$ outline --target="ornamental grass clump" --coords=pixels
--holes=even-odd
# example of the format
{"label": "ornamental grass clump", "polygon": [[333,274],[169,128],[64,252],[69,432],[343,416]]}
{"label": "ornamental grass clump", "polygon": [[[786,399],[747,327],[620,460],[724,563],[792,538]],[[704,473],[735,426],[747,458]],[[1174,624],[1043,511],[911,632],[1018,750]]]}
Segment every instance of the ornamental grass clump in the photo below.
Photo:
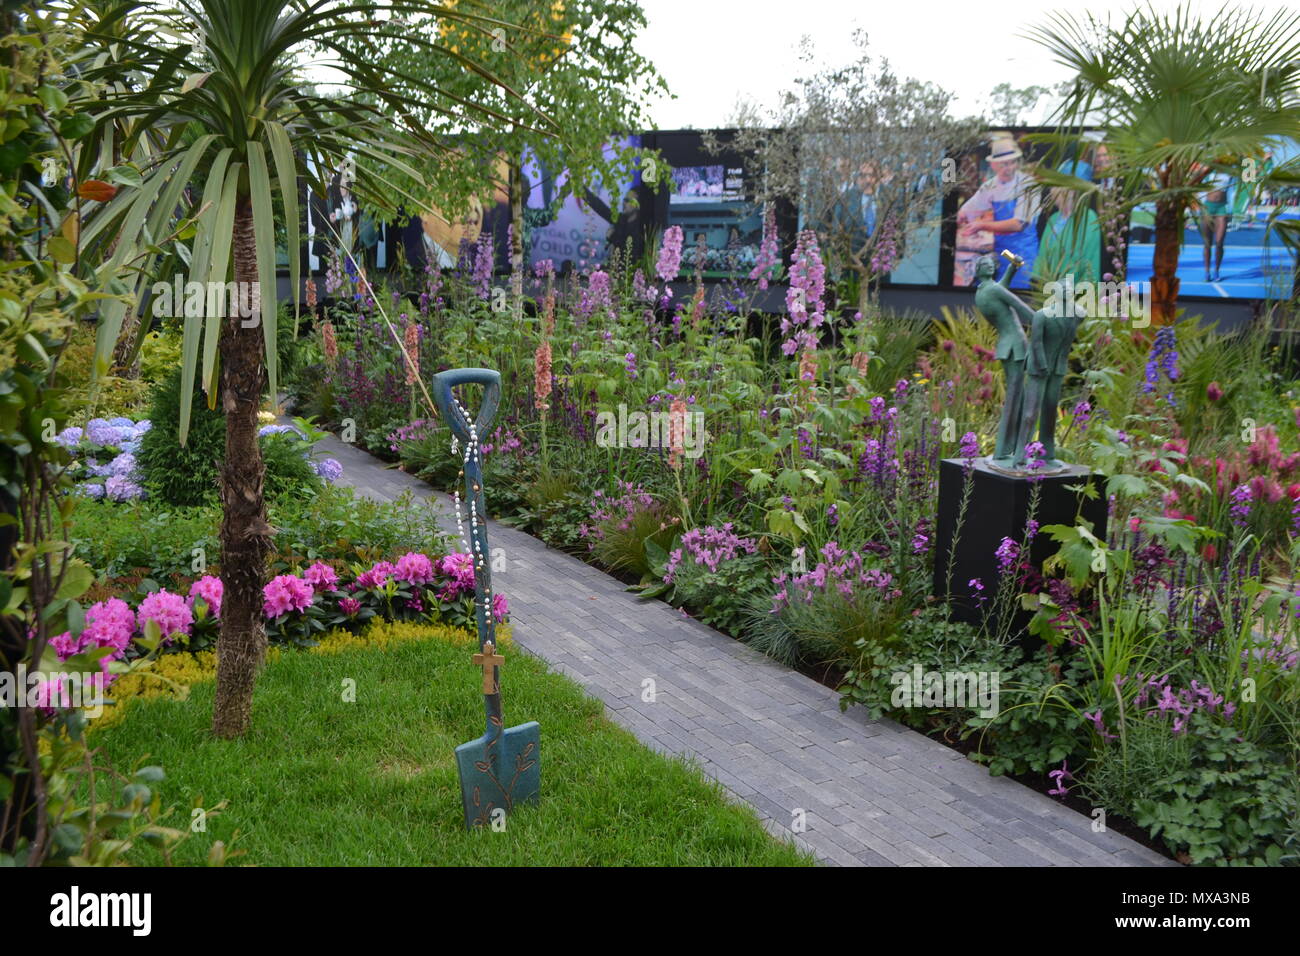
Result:
{"label": "ornamental grass clump", "polygon": [[[879,559],[870,553],[843,550],[836,541],[828,541],[819,551],[820,560],[809,570],[795,575],[784,571],[771,579],[774,589],[768,594],[766,606],[754,605],[748,615],[752,628],[748,643],[767,654],[791,666],[810,664],[855,667],[893,642],[897,625],[907,609],[895,576],[879,567]],[[796,549],[796,562],[803,560],[803,549]]]}

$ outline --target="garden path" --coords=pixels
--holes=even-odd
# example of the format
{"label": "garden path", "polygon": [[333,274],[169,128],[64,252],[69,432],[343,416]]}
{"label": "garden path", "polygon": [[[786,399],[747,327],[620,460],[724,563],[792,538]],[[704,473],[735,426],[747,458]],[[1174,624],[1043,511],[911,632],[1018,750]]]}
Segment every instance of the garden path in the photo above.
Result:
{"label": "garden path", "polygon": [[[994,776],[952,749],[892,721],[868,719],[858,707],[841,713],[837,693],[658,601],[641,601],[611,576],[520,531],[490,521],[489,546],[503,549],[507,569],[495,572],[494,581],[509,600],[515,643],[574,679],[605,704],[609,716],[656,750],[690,759],[738,798],[752,805],[772,833],[793,838],[825,863],[846,865],[1071,866],[1176,865],[1163,856],[1113,831],[1095,833],[1089,818],[1013,780]],[[449,532],[456,532],[451,498],[332,436],[319,443],[318,451],[343,463],[342,483],[373,499],[392,501],[406,491],[435,503]],[[654,680],[655,702],[643,701],[643,681]]]}

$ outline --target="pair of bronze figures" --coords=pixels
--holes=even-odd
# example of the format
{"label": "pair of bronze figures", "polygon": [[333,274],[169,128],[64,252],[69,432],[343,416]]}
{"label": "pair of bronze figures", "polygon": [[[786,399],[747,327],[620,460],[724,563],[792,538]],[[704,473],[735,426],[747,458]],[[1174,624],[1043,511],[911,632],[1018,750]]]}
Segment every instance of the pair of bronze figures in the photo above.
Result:
{"label": "pair of bronze figures", "polygon": [[1010,289],[1010,281],[1025,260],[1004,251],[1009,264],[1000,280],[994,280],[998,262],[991,254],[978,261],[976,275],[979,283],[975,296],[976,309],[998,330],[995,357],[1003,363],[1006,396],[998,427],[996,448],[988,463],[998,470],[1022,473],[1030,469],[1025,450],[1036,439],[1043,447],[1042,457],[1033,470],[1037,473],[1059,471],[1066,466],[1056,458],[1055,432],[1062,382],[1068,371],[1068,360],[1079,322],[1073,302],[1060,296],[1051,297],[1036,313]]}

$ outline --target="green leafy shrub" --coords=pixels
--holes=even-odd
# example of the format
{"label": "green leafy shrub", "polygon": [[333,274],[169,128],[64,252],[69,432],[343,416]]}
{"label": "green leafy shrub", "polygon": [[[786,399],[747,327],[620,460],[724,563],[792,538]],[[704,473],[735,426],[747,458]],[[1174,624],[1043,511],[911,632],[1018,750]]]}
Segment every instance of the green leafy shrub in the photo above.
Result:
{"label": "green leafy shrub", "polygon": [[277,533],[274,539],[278,553],[273,565],[276,571],[317,560],[367,562],[398,557],[409,550],[441,554],[451,549],[450,537],[438,528],[434,507],[429,503],[415,501],[408,492],[392,503],[377,502],[357,495],[351,488],[327,484],[313,497],[286,496],[269,503],[268,516]]}
{"label": "green leafy shrub", "polygon": [[281,434],[268,434],[261,439],[260,444],[266,469],[265,486],[266,497],[270,500],[299,495],[314,496],[324,484],[307,454],[308,448],[300,436],[291,433]]}
{"label": "green leafy shrub", "polygon": [[[195,506],[216,501],[219,478],[219,464],[225,454],[225,420],[222,412],[207,408],[206,399],[199,385],[195,386],[187,444],[182,447],[179,440],[181,380],[180,370],[176,368],[153,388],[150,409],[151,428],[144,436],[137,459],[144,474],[144,483],[149,495],[173,506]],[[317,492],[322,483],[306,454],[307,448],[298,437],[284,435],[269,435],[262,438],[261,446],[266,468],[265,489],[268,498]]]}
{"label": "green leafy shrub", "polygon": [[867,639],[859,639],[857,645],[864,655],[860,666],[846,674],[840,703],[843,710],[854,704],[863,706],[873,720],[885,716],[926,731],[956,731],[977,715],[975,707],[924,706],[911,701],[902,706],[895,705],[896,674],[913,672],[918,665],[922,673],[971,672],[998,675],[999,695],[1003,675],[1009,675],[1019,662],[1021,653],[1017,646],[1005,646],[992,639],[982,630],[969,624],[949,620],[944,605],[933,605],[903,619],[895,628],[896,640],[869,645]]}
{"label": "green leafy shrub", "polygon": [[218,532],[219,514],[215,507],[177,508],[157,499],[123,503],[83,498],[76,501],[71,538],[76,553],[98,572],[111,578],[142,568],[149,569],[156,578],[193,574],[196,547],[204,549],[205,562],[215,563],[219,550]]}
{"label": "green leafy shrub", "polygon": [[987,764],[992,775],[1036,773],[1042,774],[1070,760],[1079,764],[1091,747],[1091,727],[1081,715],[1082,700],[1074,689],[1089,686],[1091,673],[1079,655],[1062,664],[1050,656],[1051,648],[1041,648],[1032,658],[1014,667],[1000,685],[1000,712],[994,717],[973,717],[966,723],[971,732],[978,732],[978,751],[971,755],[975,761]]}
{"label": "green leafy shrub", "polygon": [[[1165,842],[1177,854],[1185,853],[1193,864],[1278,865],[1295,830],[1299,809],[1295,763],[1239,737],[1237,729],[1202,711],[1192,713],[1186,735],[1194,739],[1186,748],[1185,767],[1149,783],[1150,796],[1138,797],[1135,802],[1135,821]],[[1163,721],[1152,721],[1168,734]]]}
{"label": "green leafy shrub", "polygon": [[149,415],[152,426],[142,440],[137,460],[144,474],[144,484],[149,494],[170,505],[195,506],[214,501],[217,495],[218,463],[224,456],[225,440],[225,421],[222,412],[208,408],[205,394],[195,385],[187,444],[181,447],[179,440],[181,381],[180,369],[176,368],[152,388]]}

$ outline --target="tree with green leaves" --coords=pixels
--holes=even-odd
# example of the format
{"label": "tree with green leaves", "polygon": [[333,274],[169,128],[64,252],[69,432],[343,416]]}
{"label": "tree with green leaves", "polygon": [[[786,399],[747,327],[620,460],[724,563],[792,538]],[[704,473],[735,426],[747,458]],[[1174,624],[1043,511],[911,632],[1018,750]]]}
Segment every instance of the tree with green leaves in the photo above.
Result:
{"label": "tree with green leaves", "polygon": [[[652,65],[632,45],[647,21],[635,0],[499,0],[487,6],[467,0],[447,0],[450,8],[467,12],[490,9],[497,22],[408,20],[405,27],[415,33],[436,33],[442,43],[486,68],[486,72],[465,71],[446,83],[417,118],[445,144],[441,165],[428,176],[426,202],[453,216],[471,199],[497,187],[490,174],[500,160],[506,163],[512,227],[510,254],[515,307],[520,309],[525,234],[522,158],[527,150],[545,170],[567,170],[567,177],[550,198],[554,210],[570,195],[583,196],[600,185],[619,182],[646,153],[620,143],[618,136],[639,130],[646,121],[642,103],[667,87]],[[429,82],[431,62],[406,45],[385,46],[380,64],[394,74],[389,89],[404,90],[410,82]],[[493,123],[458,114],[454,105],[465,99],[489,108]],[[555,126],[538,125],[529,109],[542,109]]]}
{"label": "tree with green leaves", "polygon": [[941,199],[956,183],[955,168],[945,164],[945,150],[959,150],[973,143],[981,123],[951,116],[952,95],[930,83],[897,75],[887,62],[870,55],[866,33],[858,29],[854,36],[859,51],[852,63],[837,67],[817,66],[814,47],[806,40],[800,58],[809,70],[765,124],[740,130],[728,147],[754,156],[764,172],[758,201],[783,198],[799,205],[805,228],[816,230],[822,251],[834,275],[856,281],[859,307],[865,311],[873,284],[909,254],[909,244],[920,232],[937,227]]}
{"label": "tree with green leaves", "polygon": [[[1286,139],[1300,139],[1300,13],[1285,10],[1270,14],[1228,4],[1206,19],[1187,5],[1162,12],[1147,4],[1116,20],[1058,12],[1028,34],[1075,74],[1069,92],[1053,120],[1058,127],[1053,141],[1064,154],[1082,145],[1082,131],[1091,126],[1104,130],[1109,176],[1119,182],[1122,193],[1120,207],[1125,213],[1144,203],[1155,207],[1155,243],[1152,284],[1152,321],[1159,326],[1175,322],[1179,287],[1177,268],[1187,214],[1200,206],[1226,176],[1269,186],[1271,176],[1280,185],[1295,181],[1295,167],[1266,170],[1263,155]],[[1045,168],[1038,175],[1046,185],[1069,187],[1090,203],[1098,203],[1102,186]]]}
{"label": "tree with green leaves", "polygon": [[[95,216],[95,238],[114,237],[101,272],[111,277],[133,266],[142,283],[160,279],[165,245],[182,241],[189,280],[209,289],[233,281],[240,305],[186,307],[182,342],[183,396],[190,396],[198,375],[209,401],[226,415],[225,455],[220,467],[222,608],[213,730],[220,737],[240,736],[249,728],[253,685],[266,649],[261,598],[273,530],[266,520],[257,414],[265,395],[276,396],[276,226],[280,222],[288,235],[290,287],[299,289],[299,179],[340,167],[350,156],[360,157],[354,188],[361,200],[382,208],[392,196],[418,201],[395,177],[415,185],[440,144],[414,118],[434,103],[488,126],[501,119],[500,111],[439,89],[458,85],[460,74],[471,70],[487,84],[507,83],[432,36],[401,29],[400,18],[431,18],[482,28],[494,19],[421,0],[397,0],[385,6],[393,18],[379,19],[375,2],[228,0],[124,1],[113,8],[111,21],[130,28],[88,33],[105,54],[83,75],[104,84],[104,105],[95,117],[97,131],[134,121],[120,155],[135,160],[144,130],[162,130],[165,146],[141,161],[139,184],[120,189]],[[338,90],[324,96],[305,85],[299,58],[312,49],[329,51],[328,63],[342,78]],[[102,307],[97,365],[104,370],[128,306],[113,299]],[[430,66],[417,78],[381,64],[377,51],[406,45]],[[519,106],[535,125],[548,124],[545,112]],[[185,441],[191,410],[183,397],[180,440]]]}

